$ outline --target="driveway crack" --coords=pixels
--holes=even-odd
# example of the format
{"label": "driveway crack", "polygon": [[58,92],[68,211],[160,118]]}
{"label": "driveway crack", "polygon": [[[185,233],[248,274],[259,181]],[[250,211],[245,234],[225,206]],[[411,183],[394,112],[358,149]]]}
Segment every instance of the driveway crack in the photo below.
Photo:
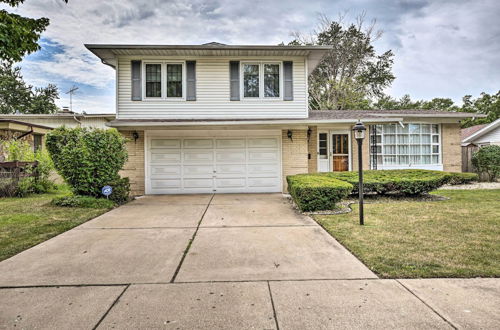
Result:
{"label": "driveway crack", "polygon": [[170,284],[174,282],[180,270],[185,259],[194,240],[196,236],[202,221],[213,199],[215,195],[213,193],[202,215],[201,216],[196,228],[191,239],[190,239],[186,248],[172,278],[170,281]]}
{"label": "driveway crack", "polygon": [[130,286],[130,284],[129,284],[125,286],[125,287],[115,300],[113,302],[109,308],[108,308],[104,314],[93,328],[93,330],[97,329],[102,322],[113,308],[118,302],[125,292]]}

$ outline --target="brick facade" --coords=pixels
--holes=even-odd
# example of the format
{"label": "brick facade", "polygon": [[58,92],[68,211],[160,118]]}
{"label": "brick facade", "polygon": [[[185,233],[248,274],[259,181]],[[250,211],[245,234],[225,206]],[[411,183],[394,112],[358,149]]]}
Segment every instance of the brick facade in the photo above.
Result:
{"label": "brick facade", "polygon": [[131,195],[134,196],[143,195],[145,192],[145,167],[144,136],[144,131],[137,131],[139,137],[135,142],[132,136],[133,131],[120,131],[128,140],[126,146],[128,153],[128,160],[120,174],[122,177],[129,177],[131,188]]}
{"label": "brick facade", "polygon": [[308,153],[307,130],[292,130],[292,139],[289,139],[287,135],[288,130],[282,130],[282,163],[283,185],[283,192],[287,192],[287,187],[286,176],[291,175],[304,173],[308,173],[309,169],[308,158]]}
{"label": "brick facade", "polygon": [[443,170],[453,172],[461,172],[461,145],[460,124],[442,124],[441,126],[442,130],[441,134],[442,140],[442,156]]}
{"label": "brick facade", "polygon": [[318,146],[317,147],[318,141],[318,133],[317,128],[316,126],[312,126],[308,128],[312,131],[311,132],[308,143],[308,151],[309,155],[308,164],[308,173],[316,173],[317,171],[318,158],[317,154]]}

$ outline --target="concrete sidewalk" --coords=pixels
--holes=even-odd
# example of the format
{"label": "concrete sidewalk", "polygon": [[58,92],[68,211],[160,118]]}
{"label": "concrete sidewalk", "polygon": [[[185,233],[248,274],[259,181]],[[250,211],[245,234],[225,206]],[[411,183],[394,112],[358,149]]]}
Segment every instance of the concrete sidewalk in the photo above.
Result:
{"label": "concrete sidewalk", "polygon": [[147,196],[125,205],[0,263],[0,329],[20,328],[55,329],[127,329],[131,328],[210,329],[260,329],[403,328],[500,328],[500,279],[381,280],[312,220],[296,212],[281,194],[235,194],[231,195]]}

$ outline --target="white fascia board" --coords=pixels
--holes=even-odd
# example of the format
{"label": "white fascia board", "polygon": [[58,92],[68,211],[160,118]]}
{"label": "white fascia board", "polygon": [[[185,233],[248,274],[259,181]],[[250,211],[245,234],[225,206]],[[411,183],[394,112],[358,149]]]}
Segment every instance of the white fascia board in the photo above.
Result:
{"label": "white fascia board", "polygon": [[[192,122],[187,121],[167,122],[159,122],[153,121],[149,122],[145,121],[131,121],[120,123],[106,123],[107,126],[114,127],[132,127],[139,126],[143,127],[182,126],[209,126],[232,125],[238,125],[242,126],[249,125],[305,125],[328,124],[333,124],[344,123],[349,124],[356,123],[358,119],[339,119],[335,120],[267,120],[231,121],[210,121],[202,122],[204,121]],[[403,121],[403,118],[394,118],[366,119],[360,118],[361,121],[366,123],[395,122]]]}
{"label": "white fascia board", "polygon": [[463,140],[462,143],[472,142],[475,139],[480,137],[494,129],[499,126],[500,126],[500,119],[497,119],[497,120],[493,122],[481,129],[476,132]]}

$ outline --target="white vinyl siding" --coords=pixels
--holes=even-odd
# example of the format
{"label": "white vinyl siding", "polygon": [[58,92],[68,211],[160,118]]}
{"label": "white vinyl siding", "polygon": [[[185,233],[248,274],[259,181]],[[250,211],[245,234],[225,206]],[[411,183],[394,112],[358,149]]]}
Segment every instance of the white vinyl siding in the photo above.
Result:
{"label": "white vinyl siding", "polygon": [[[264,98],[256,100],[250,100],[230,101],[229,61],[253,62],[261,62],[263,58],[253,58],[215,57],[169,58],[147,57],[149,58],[120,57],[118,65],[117,100],[117,119],[223,119],[260,118],[307,118],[306,66],[304,57],[286,57],[266,58],[266,63],[271,62],[293,61],[293,93],[294,97],[293,101],[285,101],[273,98]],[[132,59],[141,59],[144,63],[165,62],[178,62],[188,60],[196,61],[196,101],[188,102],[184,100],[150,99],[142,101],[131,101],[131,63]]]}

